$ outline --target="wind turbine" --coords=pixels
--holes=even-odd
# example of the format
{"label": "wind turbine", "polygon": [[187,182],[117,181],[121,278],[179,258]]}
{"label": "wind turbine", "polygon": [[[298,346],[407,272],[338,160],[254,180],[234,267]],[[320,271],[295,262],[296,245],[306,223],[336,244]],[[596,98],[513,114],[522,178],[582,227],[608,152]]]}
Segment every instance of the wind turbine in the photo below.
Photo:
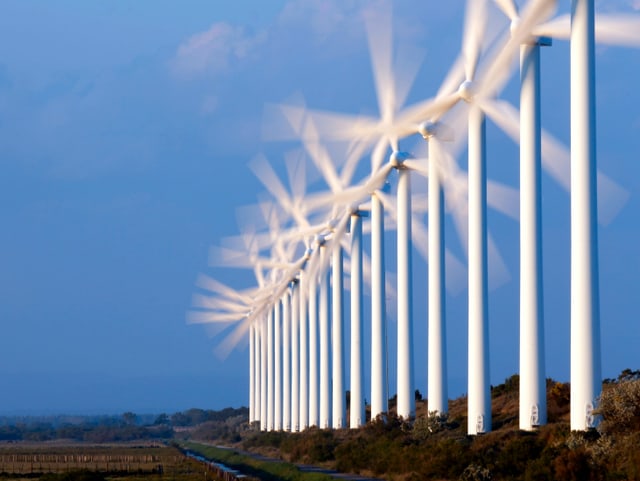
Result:
{"label": "wind turbine", "polygon": [[[520,253],[520,347],[519,428],[525,430],[531,430],[547,422],[546,396],[546,382],[544,356],[544,321],[543,312],[541,206],[541,168],[542,162],[541,139],[540,78],[540,47],[551,45],[549,38],[532,36],[525,40],[520,48]],[[514,26],[519,22],[518,8],[513,0],[497,0],[498,4]]]}
{"label": "wind turbine", "polygon": [[291,432],[291,392],[292,378],[291,374],[292,346],[292,317],[291,313],[292,293],[291,283],[282,299],[282,380],[282,429],[287,432]]}
{"label": "wind turbine", "polygon": [[[387,20],[382,29],[368,27],[376,85],[381,115],[380,119],[360,119],[342,115],[315,112],[311,114],[323,135],[334,140],[348,139],[366,142],[379,138],[372,157],[374,161],[373,172],[381,165],[382,151],[390,144],[393,151],[398,152],[398,138],[421,130],[418,122],[437,114],[441,115],[462,98],[467,100],[471,98],[471,82],[465,82],[458,92],[448,93],[398,112],[398,105],[402,105],[408,89],[397,94],[392,75],[392,64],[390,46],[390,31]],[[475,65],[479,51],[474,43],[480,40],[467,34],[471,41],[465,39],[465,45],[476,58],[467,63],[474,64],[471,70],[475,70]],[[299,109],[290,108],[284,112],[289,119],[299,119],[301,115]],[[466,30],[478,33],[470,28],[476,24],[472,22]],[[401,349],[407,354],[411,349]],[[377,256],[373,256],[372,262],[376,262]],[[406,397],[414,396],[412,391]],[[380,397],[372,394],[372,399]],[[447,85],[452,84],[449,78]],[[403,381],[404,386],[410,384]],[[380,310],[374,309],[374,313]],[[407,316],[406,312],[401,316]]]}
{"label": "wind turbine", "polygon": [[[330,370],[331,366],[330,347],[330,284],[331,282],[329,269],[322,269],[319,274],[318,279],[320,287],[318,305],[319,309],[318,313],[319,341],[320,348],[319,359],[320,386],[319,399],[319,422],[318,426],[322,429],[327,429],[332,426],[331,419],[331,393]],[[320,261],[323,265],[329,261],[329,257],[325,238],[323,236],[318,240]]]}
{"label": "wind turbine", "polygon": [[592,412],[602,388],[600,342],[597,219],[597,184],[595,89],[595,39],[611,44],[640,45],[640,17],[595,15],[594,0],[572,0],[570,20],[565,16],[541,26],[535,31],[544,34],[570,38],[571,98],[571,429],[584,431],[596,427],[597,421]]}
{"label": "wind turbine", "polygon": [[291,431],[297,433],[300,429],[300,340],[300,282],[297,278],[292,281],[291,290]]}
{"label": "wind turbine", "polygon": [[[593,3],[573,2],[571,16],[561,16],[533,29],[534,36],[521,49],[521,72],[522,77],[521,100],[521,189],[523,197],[521,227],[521,300],[521,382],[520,427],[527,430],[546,422],[546,403],[544,374],[540,248],[530,240],[539,241],[539,165],[541,152],[539,117],[539,39],[544,37],[571,38],[572,160],[571,190],[572,204],[572,364],[572,409],[572,428],[583,430],[594,426],[595,421],[591,413],[600,388],[599,332],[597,282],[596,182],[620,199],[618,209],[627,197],[621,189],[596,171],[595,153],[594,72],[594,35],[600,41],[611,44],[640,45],[640,17],[608,15],[594,16]],[[513,22],[518,22],[516,5],[506,0],[498,3]],[[571,26],[575,18],[578,26],[575,33]],[[606,203],[601,198],[600,209]]]}
{"label": "wind turbine", "polygon": [[602,385],[600,343],[599,294],[597,237],[596,159],[595,67],[594,0],[572,0],[570,55],[571,79],[571,305],[571,429],[576,430],[586,430],[596,426],[593,410]]}
{"label": "wind turbine", "polygon": [[332,340],[332,357],[333,361],[332,368],[332,379],[333,383],[332,394],[332,418],[333,422],[332,427],[335,429],[340,429],[345,427],[346,419],[345,393],[344,382],[344,314],[343,291],[344,286],[343,273],[343,255],[341,247],[334,250],[332,258],[332,326],[331,330]]}
{"label": "wind turbine", "polygon": [[[456,94],[468,104],[467,116],[468,128],[469,215],[468,234],[469,284],[469,340],[468,373],[469,384],[468,395],[468,434],[478,434],[491,430],[491,419],[489,369],[487,286],[487,230],[486,217],[487,195],[486,162],[485,105],[491,96],[506,77],[504,71],[514,49],[527,34],[528,29],[546,13],[548,0],[531,1],[521,20],[512,30],[512,35],[489,60],[486,67],[477,74],[486,26],[487,15],[485,1],[468,1],[462,51],[464,62],[465,79]],[[446,89],[441,89],[439,96],[446,94]]]}
{"label": "wind turbine", "polygon": [[[198,293],[193,296],[193,309],[188,312],[187,321],[191,323],[214,323],[213,333],[216,333],[230,324],[234,324],[249,316],[255,299],[256,290],[252,289],[244,292],[238,291],[208,276],[200,275],[195,284],[202,291],[206,291],[206,295]],[[258,324],[252,323],[250,331],[250,380],[249,384],[250,392],[250,423],[260,420],[260,375],[259,371],[260,361]]]}

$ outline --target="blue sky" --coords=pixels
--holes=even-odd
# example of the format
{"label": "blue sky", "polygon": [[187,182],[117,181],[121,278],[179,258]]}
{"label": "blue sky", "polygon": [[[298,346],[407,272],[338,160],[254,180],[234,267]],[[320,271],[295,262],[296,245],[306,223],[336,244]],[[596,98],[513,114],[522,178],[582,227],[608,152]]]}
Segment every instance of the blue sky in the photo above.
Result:
{"label": "blue sky", "polygon": [[[263,151],[283,174],[283,154],[296,144],[266,143],[262,139],[264,105],[302,94],[310,106],[349,113],[376,112],[376,100],[361,12],[366,2],[353,0],[211,1],[57,1],[4,0],[0,5],[0,174],[0,319],[4,328],[0,341],[0,382],[4,387],[0,413],[171,411],[190,407],[217,408],[248,403],[248,350],[239,350],[223,361],[212,354],[217,341],[205,329],[184,322],[197,275],[202,271],[239,288],[251,285],[248,273],[206,267],[209,247],[238,232],[235,208],[256,202],[262,187],[246,165],[253,156]],[[598,156],[600,168],[632,195],[618,217],[599,230],[603,375],[612,377],[625,367],[638,368],[637,292],[640,285],[639,167],[640,98],[633,82],[638,72],[640,50],[599,46],[597,57]],[[545,307],[548,375],[564,381],[569,377],[569,196],[547,175],[543,181]],[[400,41],[424,49],[424,61],[409,99],[411,103],[433,95],[459,49],[464,2],[428,4],[405,0],[394,3],[394,26]],[[512,278],[490,292],[492,384],[517,371],[518,307],[518,224],[498,213],[490,213],[489,226]],[[567,43],[559,41],[543,51],[543,126],[568,145],[569,80]],[[466,294],[448,295],[449,360],[452,396],[466,391]],[[489,125],[489,177],[518,186],[517,149],[497,128]],[[426,393],[426,313],[422,295],[415,295],[416,386]],[[640,5],[622,0],[597,3],[599,11],[634,12]],[[416,291],[426,282],[424,261],[416,254]],[[462,258],[462,250],[451,226],[447,225],[448,244]],[[504,95],[515,102],[516,79],[507,86]]]}

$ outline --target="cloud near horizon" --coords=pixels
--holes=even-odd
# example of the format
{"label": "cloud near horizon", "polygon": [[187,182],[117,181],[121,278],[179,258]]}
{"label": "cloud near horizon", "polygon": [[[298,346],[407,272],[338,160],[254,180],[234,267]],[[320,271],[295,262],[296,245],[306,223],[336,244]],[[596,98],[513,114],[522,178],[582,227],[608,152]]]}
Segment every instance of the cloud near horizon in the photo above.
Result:
{"label": "cloud near horizon", "polygon": [[266,31],[259,32],[254,35],[245,32],[243,27],[234,26],[224,22],[216,22],[206,31],[194,34],[179,46],[172,62],[173,71],[183,75],[191,76],[209,73],[214,74],[224,73],[228,71],[236,64],[246,58],[254,52],[260,44],[266,40]]}

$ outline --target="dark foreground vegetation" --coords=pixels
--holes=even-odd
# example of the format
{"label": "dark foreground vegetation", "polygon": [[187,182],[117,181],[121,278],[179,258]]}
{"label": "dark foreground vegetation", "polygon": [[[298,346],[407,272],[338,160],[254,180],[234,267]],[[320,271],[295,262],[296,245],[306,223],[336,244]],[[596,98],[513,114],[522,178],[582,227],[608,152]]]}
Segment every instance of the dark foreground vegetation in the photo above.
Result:
{"label": "dark foreground vegetation", "polygon": [[[596,431],[585,433],[571,432],[569,426],[569,384],[547,380],[548,424],[531,433],[518,430],[518,399],[519,379],[517,375],[492,388],[493,432],[475,437],[467,436],[466,397],[451,401],[449,415],[445,417],[429,413],[428,404],[416,391],[417,418],[410,423],[397,418],[393,413],[394,399],[390,404],[392,411],[385,419],[376,419],[360,429],[332,431],[312,428],[302,433],[260,432],[257,426],[249,426],[247,408],[210,411],[198,409],[150,418],[128,413],[114,417],[93,419],[58,417],[50,419],[0,419],[0,480],[42,477],[48,481],[87,481],[116,478],[124,470],[128,476],[138,475],[146,479],[202,479],[201,467],[197,476],[181,462],[153,461],[146,466],[122,463],[115,451],[95,455],[88,464],[78,464],[70,454],[79,449],[89,449],[87,443],[119,442],[162,439],[185,447],[259,478],[270,481],[308,479],[289,463],[311,464],[343,472],[357,473],[395,481],[416,480],[604,480],[640,480],[640,371],[625,370],[615,379],[606,379],[597,412],[601,420]],[[243,455],[242,450],[278,459],[284,463],[270,463]],[[75,443],[70,452],[62,453],[56,443]],[[211,444],[231,446],[232,450],[212,449]],[[28,450],[23,458],[15,457],[23,447]],[[168,476],[167,466],[176,466],[173,475]],[[316,473],[310,479],[322,479],[324,475]],[[5,457],[8,449],[14,458]]]}
{"label": "dark foreground vegetation", "polygon": [[[493,408],[493,432],[477,437],[467,436],[466,399],[462,398],[451,402],[449,417],[442,417],[429,414],[427,401],[417,400],[417,419],[412,423],[405,422],[390,414],[386,420],[378,419],[357,430],[336,431],[312,429],[297,434],[278,432],[267,433],[241,432],[236,446],[240,449],[257,452],[291,462],[320,465],[343,472],[359,473],[391,480],[580,480],[640,480],[640,371],[625,370],[618,378],[606,380],[598,411],[602,419],[597,430],[586,433],[571,432],[569,426],[569,384],[547,380],[548,424],[532,434],[518,430],[518,376],[512,376],[502,384],[492,388]],[[211,432],[205,439],[214,440],[219,433]]]}

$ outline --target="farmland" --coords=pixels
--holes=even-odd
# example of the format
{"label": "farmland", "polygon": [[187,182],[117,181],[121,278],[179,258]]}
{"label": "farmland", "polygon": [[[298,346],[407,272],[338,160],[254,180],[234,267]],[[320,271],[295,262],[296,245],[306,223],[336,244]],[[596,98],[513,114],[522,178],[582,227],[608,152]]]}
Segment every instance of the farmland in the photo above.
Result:
{"label": "farmland", "polygon": [[[0,444],[0,480],[13,480],[42,478],[54,480],[91,479],[144,479],[150,481],[164,479],[203,480],[203,469],[202,464],[186,457],[176,448],[159,444],[110,444],[100,445],[45,443],[30,444]],[[85,473],[84,477],[72,474]],[[92,474],[87,478],[86,473]]]}

